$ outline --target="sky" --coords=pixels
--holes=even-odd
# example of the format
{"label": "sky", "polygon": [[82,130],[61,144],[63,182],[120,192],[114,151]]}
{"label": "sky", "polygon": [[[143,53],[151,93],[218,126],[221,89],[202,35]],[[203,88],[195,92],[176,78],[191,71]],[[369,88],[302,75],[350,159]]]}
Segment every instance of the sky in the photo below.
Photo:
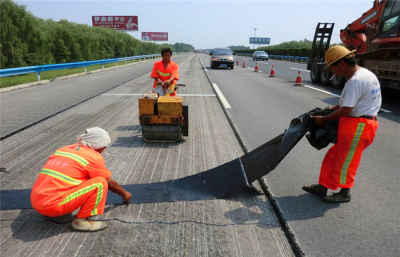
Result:
{"label": "sky", "polygon": [[372,7],[373,0],[262,0],[173,0],[79,0],[14,0],[17,4],[26,6],[27,10],[37,17],[45,19],[52,19],[56,21],[63,19],[77,23],[91,25],[91,16],[102,15],[126,15],[138,16],[139,24],[139,31],[130,33],[134,37],[140,39],[141,32],[169,32],[169,43],[181,42],[191,44],[197,49],[204,49],[237,45],[249,46],[249,37],[255,36],[271,38],[271,45],[294,40],[313,39],[315,28],[318,22],[335,22],[335,27],[332,39],[334,43],[340,42],[339,34],[340,30],[359,17],[366,11]]}

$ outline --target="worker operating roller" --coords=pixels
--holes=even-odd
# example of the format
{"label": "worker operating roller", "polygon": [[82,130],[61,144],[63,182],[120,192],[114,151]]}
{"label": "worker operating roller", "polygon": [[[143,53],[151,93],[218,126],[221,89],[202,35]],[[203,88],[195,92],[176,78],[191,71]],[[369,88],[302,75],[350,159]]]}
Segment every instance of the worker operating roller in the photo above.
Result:
{"label": "worker operating roller", "polygon": [[176,96],[175,89],[176,81],[179,80],[179,68],[177,64],[171,60],[172,52],[171,48],[163,48],[161,51],[162,60],[155,62],[150,77],[154,79],[153,89],[153,93],[157,93],[160,96]]}

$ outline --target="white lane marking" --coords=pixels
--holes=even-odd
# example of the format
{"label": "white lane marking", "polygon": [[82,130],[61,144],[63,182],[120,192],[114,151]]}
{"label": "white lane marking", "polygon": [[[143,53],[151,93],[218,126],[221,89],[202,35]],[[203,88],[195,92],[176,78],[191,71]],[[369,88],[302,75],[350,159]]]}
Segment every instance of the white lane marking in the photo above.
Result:
{"label": "white lane marking", "polygon": [[[118,94],[104,93],[106,94],[102,94],[102,96],[144,96],[143,92],[142,94],[137,93],[135,94]],[[190,96],[207,97],[216,97],[216,95],[214,94],[176,94],[179,96]]]}
{"label": "white lane marking", "polygon": [[249,184],[247,176],[245,172],[244,166],[240,157],[239,158],[240,165],[242,173],[242,174],[245,180],[246,185],[249,186],[251,185]]}
{"label": "white lane marking", "polygon": [[289,68],[292,70],[304,72],[310,73],[310,71],[308,70],[298,68],[292,67]]}
{"label": "white lane marking", "polygon": [[309,85],[305,85],[303,86],[317,91],[319,91],[325,93],[329,95],[335,96],[336,97],[340,97],[339,95],[323,90]]}
{"label": "white lane marking", "polygon": [[230,109],[231,107],[231,106],[216,83],[212,83],[212,85],[218,96],[218,97],[221,101],[225,109]]}
{"label": "white lane marking", "polygon": [[[303,86],[317,91],[319,91],[325,93],[329,95],[336,96],[334,97],[339,97],[341,96],[336,94],[320,89],[309,85],[305,85]],[[381,108],[380,111],[388,113],[389,113],[393,112],[389,110],[384,108]]]}
{"label": "white lane marking", "polygon": [[390,113],[393,112],[387,109],[382,108],[379,110],[386,113]]}
{"label": "white lane marking", "polygon": [[176,94],[179,96],[192,96],[207,97],[216,97],[216,95],[214,94]]}
{"label": "white lane marking", "polygon": [[102,96],[141,96],[145,95],[142,93],[140,94],[141,93],[131,94],[123,93],[125,94],[119,93],[120,94],[104,93],[106,94],[102,94]]}

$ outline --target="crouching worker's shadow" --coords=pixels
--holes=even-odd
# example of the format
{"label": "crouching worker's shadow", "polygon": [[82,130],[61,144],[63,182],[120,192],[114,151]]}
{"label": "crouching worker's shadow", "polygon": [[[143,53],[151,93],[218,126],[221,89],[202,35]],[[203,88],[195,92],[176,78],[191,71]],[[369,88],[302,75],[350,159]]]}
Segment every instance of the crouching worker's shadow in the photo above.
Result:
{"label": "crouching worker's shadow", "polygon": [[19,210],[19,215],[13,220],[11,224],[12,236],[17,239],[25,242],[29,242],[36,241],[52,237],[63,233],[72,232],[71,223],[57,224],[49,220],[32,209],[25,209],[20,211]]}

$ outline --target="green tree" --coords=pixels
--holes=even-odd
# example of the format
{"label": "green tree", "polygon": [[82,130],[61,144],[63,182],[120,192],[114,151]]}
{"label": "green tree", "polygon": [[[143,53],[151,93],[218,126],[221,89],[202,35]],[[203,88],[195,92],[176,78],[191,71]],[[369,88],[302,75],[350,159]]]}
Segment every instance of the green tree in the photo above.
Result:
{"label": "green tree", "polygon": [[0,0],[0,67],[3,68],[31,65],[58,63],[131,56],[136,55],[160,53],[160,49],[165,46],[169,46],[176,51],[192,51],[194,48],[190,45],[182,43],[177,43],[173,45],[167,44],[158,44],[147,42],[142,42],[138,40],[126,33],[109,29],[73,23],[66,20],[54,21],[37,18],[25,10],[25,7],[16,4],[11,0]]}

